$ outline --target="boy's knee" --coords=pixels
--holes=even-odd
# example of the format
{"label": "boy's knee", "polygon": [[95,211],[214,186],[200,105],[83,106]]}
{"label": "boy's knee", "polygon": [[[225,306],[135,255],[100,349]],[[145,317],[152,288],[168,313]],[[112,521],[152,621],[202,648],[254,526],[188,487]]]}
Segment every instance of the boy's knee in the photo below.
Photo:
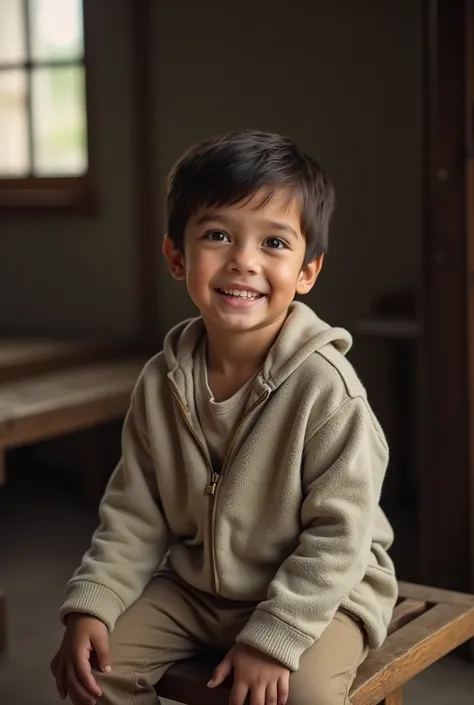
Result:
{"label": "boy's knee", "polygon": [[102,692],[102,696],[97,700],[97,705],[110,705],[118,703],[129,703],[129,696],[132,691],[133,679],[133,673],[121,673],[117,667],[110,673],[104,673],[100,671],[93,671],[93,675]]}
{"label": "boy's knee", "polygon": [[[137,659],[137,655],[132,647],[116,642],[112,635],[109,646],[111,671],[107,673],[95,668],[93,669],[92,674],[96,680],[100,688],[107,694],[124,691],[130,691],[135,674],[145,663],[145,661]],[[103,702],[99,699],[99,703]]]}

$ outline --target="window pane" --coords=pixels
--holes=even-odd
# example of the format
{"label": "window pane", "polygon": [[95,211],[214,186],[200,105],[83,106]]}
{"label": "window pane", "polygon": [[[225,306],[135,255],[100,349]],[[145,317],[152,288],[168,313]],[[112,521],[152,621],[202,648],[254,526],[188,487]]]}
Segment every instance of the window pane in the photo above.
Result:
{"label": "window pane", "polygon": [[82,175],[87,169],[87,147],[84,72],[82,67],[57,67],[53,68],[35,68],[32,72],[32,112],[33,134],[33,170],[36,175],[46,176],[63,175]]}
{"label": "window pane", "polygon": [[6,70],[0,72],[0,177],[19,177],[27,175],[29,171],[27,107],[27,88],[26,73],[22,70]]}
{"label": "window pane", "polygon": [[22,0],[0,0],[0,63],[25,61],[25,41],[23,7]]}
{"label": "window pane", "polygon": [[83,54],[82,0],[29,0],[31,33],[31,48],[33,60],[72,59],[81,58]]}

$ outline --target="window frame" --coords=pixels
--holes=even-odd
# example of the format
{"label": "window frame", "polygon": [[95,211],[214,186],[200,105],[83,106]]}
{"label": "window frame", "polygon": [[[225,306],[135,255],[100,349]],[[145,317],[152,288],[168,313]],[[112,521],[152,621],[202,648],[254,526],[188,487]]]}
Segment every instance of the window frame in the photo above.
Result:
{"label": "window frame", "polygon": [[[82,63],[84,70],[86,123],[87,127],[87,140],[86,144],[88,167],[86,172],[79,176],[48,176],[0,177],[0,214],[24,215],[48,212],[55,213],[72,212],[88,214],[96,211],[98,200],[95,175],[94,152],[92,148],[93,140],[91,85],[91,27],[89,11],[89,0],[83,0],[83,25],[84,57]],[[28,73],[28,93],[29,109],[31,112],[31,70],[37,66],[77,66],[79,61],[69,60],[48,60],[32,61],[30,56],[25,62],[12,63],[12,67],[25,69]],[[25,8],[25,32],[29,31],[27,10],[28,0],[22,0]],[[29,130],[32,122],[29,120]]]}

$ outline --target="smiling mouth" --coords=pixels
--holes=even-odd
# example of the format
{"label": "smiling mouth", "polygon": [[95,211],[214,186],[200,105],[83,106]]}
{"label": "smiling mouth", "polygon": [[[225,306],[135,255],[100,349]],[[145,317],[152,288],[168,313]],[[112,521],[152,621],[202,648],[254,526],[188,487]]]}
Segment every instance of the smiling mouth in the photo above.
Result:
{"label": "smiling mouth", "polygon": [[220,294],[229,298],[239,300],[255,300],[263,298],[265,295],[261,293],[255,291],[249,290],[229,289],[225,288],[217,288],[215,291]]}

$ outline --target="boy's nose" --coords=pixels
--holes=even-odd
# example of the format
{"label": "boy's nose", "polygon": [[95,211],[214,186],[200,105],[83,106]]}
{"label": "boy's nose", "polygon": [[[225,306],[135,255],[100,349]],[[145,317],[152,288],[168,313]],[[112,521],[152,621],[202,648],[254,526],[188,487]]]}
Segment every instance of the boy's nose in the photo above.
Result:
{"label": "boy's nose", "polygon": [[229,261],[228,267],[230,271],[236,272],[257,273],[260,271],[261,267],[258,254],[253,248],[247,247],[245,248],[235,249]]}

